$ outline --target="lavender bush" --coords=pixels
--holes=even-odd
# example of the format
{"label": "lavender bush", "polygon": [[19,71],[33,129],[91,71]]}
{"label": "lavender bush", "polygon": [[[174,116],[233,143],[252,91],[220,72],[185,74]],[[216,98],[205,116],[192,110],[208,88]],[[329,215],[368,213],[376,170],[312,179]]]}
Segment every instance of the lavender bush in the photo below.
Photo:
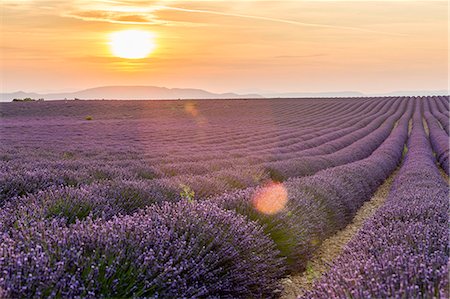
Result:
{"label": "lavender bush", "polygon": [[422,117],[419,104],[415,114],[412,132],[408,144],[408,152],[404,163],[396,179],[386,202],[347,245],[341,257],[335,262],[333,267],[316,285],[314,290],[305,294],[303,298],[448,298],[448,195],[448,186],[437,169],[430,145],[422,126]]}
{"label": "lavender bush", "polygon": [[437,120],[429,111],[428,107],[427,102],[424,102],[425,106],[424,107],[424,117],[428,125],[429,135],[432,147],[436,155],[436,159],[447,174],[449,176],[449,138],[448,133],[443,130],[439,124]]}
{"label": "lavender bush", "polygon": [[169,298],[216,297],[225,298],[248,297],[275,297],[279,288],[279,279],[284,273],[283,265],[271,240],[265,236],[259,226],[231,212],[227,212],[212,204],[182,202],[149,208],[134,215],[115,218],[109,221],[94,221],[90,219],[65,227],[56,221],[40,222],[27,226],[20,224],[9,233],[1,235],[0,256],[0,267],[1,271],[0,286],[8,297],[21,298],[44,297],[48,298],[65,297],[101,298],[120,297],[160,297]]}
{"label": "lavender bush", "polygon": [[429,104],[430,108],[430,112],[436,117],[447,134],[449,134],[449,110],[448,112],[449,101],[448,97],[433,97],[428,101],[424,101],[424,103]]}

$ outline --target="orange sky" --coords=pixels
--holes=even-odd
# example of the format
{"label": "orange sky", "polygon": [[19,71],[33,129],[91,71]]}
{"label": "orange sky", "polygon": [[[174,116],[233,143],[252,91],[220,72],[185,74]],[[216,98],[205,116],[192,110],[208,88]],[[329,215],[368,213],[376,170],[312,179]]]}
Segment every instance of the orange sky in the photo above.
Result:
{"label": "orange sky", "polygon": [[[213,0],[207,1],[163,1],[117,0],[89,1],[1,0],[1,93],[20,90],[37,92],[66,91],[106,85],[145,85],[200,88],[215,92],[288,92],[293,91],[318,92],[351,90],[372,93],[400,90],[425,90],[448,89],[448,1],[268,1],[264,0],[232,1]],[[129,60],[112,56],[107,37],[114,31],[137,29],[150,31],[155,37],[157,48],[147,59]]]}

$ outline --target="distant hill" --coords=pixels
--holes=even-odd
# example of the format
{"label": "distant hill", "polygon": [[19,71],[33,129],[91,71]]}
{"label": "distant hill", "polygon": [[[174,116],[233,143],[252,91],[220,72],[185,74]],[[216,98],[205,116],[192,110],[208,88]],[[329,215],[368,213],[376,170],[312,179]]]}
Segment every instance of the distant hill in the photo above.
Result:
{"label": "distant hill", "polygon": [[446,90],[420,90],[418,91],[393,91],[395,92],[377,94],[375,95],[382,96],[423,96],[442,95],[448,95],[450,91]]}
{"label": "distant hill", "polygon": [[303,92],[281,93],[264,93],[263,96],[271,98],[301,98],[308,97],[312,98],[319,97],[347,97],[382,96],[421,96],[444,95],[448,95],[448,90],[419,90],[417,91],[396,91],[385,93],[377,93],[365,94],[360,92],[354,91],[325,92]]}
{"label": "distant hill", "polygon": [[0,93],[0,101],[5,102],[9,102],[16,98],[28,98],[51,100],[72,99],[76,98],[81,99],[112,99],[123,100],[168,99],[225,99],[248,98],[300,98],[331,97],[352,97],[375,96],[416,96],[439,95],[448,95],[448,90],[398,91],[386,93],[370,94],[366,94],[355,91],[325,92],[298,92],[278,93],[248,94],[226,93],[213,93],[201,89],[179,88],[170,88],[150,86],[105,86],[73,92],[41,94],[37,93],[20,91],[11,93]]}
{"label": "distant hill", "polygon": [[263,94],[267,97],[274,98],[291,98],[324,97],[357,97],[366,96],[363,93],[354,91],[343,91],[341,92],[301,92],[279,93],[275,93]]}
{"label": "distant hill", "polygon": [[262,95],[252,94],[246,94],[224,93],[222,94],[214,93],[199,89],[167,88],[163,87],[145,86],[107,86],[103,87],[100,87],[65,93],[54,93],[46,94],[30,93],[21,91],[12,93],[0,93],[0,101],[11,101],[15,98],[24,98],[28,97],[37,99],[42,98],[49,100],[72,99],[76,98],[81,99],[124,99],[128,100],[161,99],[212,99],[243,98],[262,98]]}

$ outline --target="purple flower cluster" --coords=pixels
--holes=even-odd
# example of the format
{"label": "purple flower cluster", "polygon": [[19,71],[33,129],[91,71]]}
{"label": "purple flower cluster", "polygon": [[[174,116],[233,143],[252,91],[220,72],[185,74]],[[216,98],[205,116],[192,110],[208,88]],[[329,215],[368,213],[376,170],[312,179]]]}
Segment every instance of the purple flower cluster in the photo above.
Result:
{"label": "purple flower cluster", "polygon": [[88,219],[66,227],[55,221],[40,221],[30,225],[19,223],[7,234],[0,235],[0,288],[6,293],[6,297],[87,298],[108,298],[155,297],[170,298],[215,297],[219,298],[258,297],[270,298],[276,296],[279,289],[279,280],[284,273],[283,260],[279,258],[276,248],[259,226],[232,212],[225,211],[210,203],[194,203],[180,202],[151,207],[132,216],[116,217],[108,221]]}
{"label": "purple flower cluster", "polygon": [[107,220],[112,218],[117,215],[128,215],[132,214],[141,208],[154,204],[159,204],[165,201],[179,201],[181,198],[177,188],[170,189],[170,186],[161,186],[160,182],[132,181],[107,181],[77,187],[57,186],[53,186],[30,195],[21,197],[14,198],[6,203],[0,211],[0,218],[4,220],[0,224],[3,229],[7,229],[18,221],[23,222],[29,222],[57,218],[69,225],[77,220],[82,220],[89,216],[94,219],[99,218]]}
{"label": "purple flower cluster", "polygon": [[420,112],[420,102],[417,103],[412,130],[409,140],[407,156],[386,202],[347,245],[342,255],[335,262],[331,270],[325,274],[312,291],[305,294],[304,298],[448,298],[448,262],[449,258],[448,237],[448,186],[436,167],[430,144],[422,125],[422,116]]}

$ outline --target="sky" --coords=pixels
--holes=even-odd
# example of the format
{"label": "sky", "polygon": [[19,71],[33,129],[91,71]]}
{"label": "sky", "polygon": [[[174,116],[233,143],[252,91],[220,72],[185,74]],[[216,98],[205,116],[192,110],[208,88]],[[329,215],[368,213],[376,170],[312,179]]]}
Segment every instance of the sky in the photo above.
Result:
{"label": "sky", "polygon": [[[106,85],[145,85],[187,88],[199,88],[214,92],[310,92],[355,91],[366,93],[378,93],[402,90],[435,90],[448,89],[448,1],[340,1],[283,1],[253,0],[235,1],[213,0],[200,1],[82,0],[51,1],[43,0],[1,0],[0,57],[0,92],[26,91],[31,92],[50,92],[71,91]],[[120,58],[111,50],[111,35],[124,30],[138,30],[148,32],[152,37],[155,49],[148,57],[137,59]]]}

